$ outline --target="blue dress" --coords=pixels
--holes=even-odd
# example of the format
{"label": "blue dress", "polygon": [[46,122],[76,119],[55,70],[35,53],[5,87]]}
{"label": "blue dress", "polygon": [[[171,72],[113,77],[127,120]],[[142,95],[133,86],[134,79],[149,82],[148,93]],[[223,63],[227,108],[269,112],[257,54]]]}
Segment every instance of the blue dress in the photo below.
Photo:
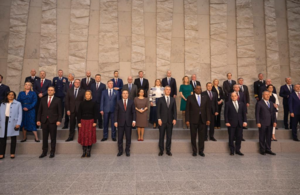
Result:
{"label": "blue dress", "polygon": [[29,91],[27,95],[25,91],[23,91],[19,93],[17,100],[18,101],[22,104],[22,109],[26,107],[28,110],[29,111],[24,111],[23,109],[23,113],[22,120],[21,129],[24,127],[25,130],[30,131],[37,131],[36,125],[35,122],[35,107],[37,103],[37,96],[35,92],[31,91]]}

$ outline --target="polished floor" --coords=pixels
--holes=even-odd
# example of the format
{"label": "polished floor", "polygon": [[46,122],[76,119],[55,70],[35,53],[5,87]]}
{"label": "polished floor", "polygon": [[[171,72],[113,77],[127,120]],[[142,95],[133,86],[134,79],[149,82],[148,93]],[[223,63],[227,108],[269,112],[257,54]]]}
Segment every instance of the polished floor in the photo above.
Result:
{"label": "polished floor", "polygon": [[153,154],[137,155],[132,154],[131,157],[111,155],[94,155],[90,158],[81,159],[80,154],[76,155],[59,154],[53,159],[45,158],[40,160],[37,156],[27,155],[19,155],[13,160],[7,157],[0,161],[0,194],[37,194],[41,195],[50,194],[169,194],[229,194],[280,194],[284,195],[291,194],[300,195],[300,154],[294,154],[278,153],[277,156],[264,156],[254,153],[247,153],[244,157],[236,156],[231,156],[223,153],[221,154],[206,154],[205,158],[199,156],[193,157],[189,154],[175,154],[171,157],[165,155],[161,157]]}

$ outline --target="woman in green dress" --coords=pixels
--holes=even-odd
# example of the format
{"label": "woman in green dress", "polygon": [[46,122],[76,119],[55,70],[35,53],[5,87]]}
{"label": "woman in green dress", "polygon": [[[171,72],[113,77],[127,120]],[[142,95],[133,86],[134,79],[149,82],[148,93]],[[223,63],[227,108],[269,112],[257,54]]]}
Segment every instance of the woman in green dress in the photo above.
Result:
{"label": "woman in green dress", "polygon": [[191,95],[193,95],[193,89],[189,82],[189,78],[188,76],[184,76],[182,80],[183,82],[183,84],[181,85],[179,90],[181,98],[180,111],[182,111],[182,126],[184,129],[186,125],[185,124],[185,113],[187,97]]}

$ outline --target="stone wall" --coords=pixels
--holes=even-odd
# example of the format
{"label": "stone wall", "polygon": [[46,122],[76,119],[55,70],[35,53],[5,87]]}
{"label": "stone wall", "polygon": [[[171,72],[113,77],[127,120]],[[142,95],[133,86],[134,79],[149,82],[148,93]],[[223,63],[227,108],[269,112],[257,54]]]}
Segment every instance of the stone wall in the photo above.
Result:
{"label": "stone wall", "polygon": [[[120,77],[126,81],[128,74],[137,77],[138,70],[143,70],[152,87],[155,79],[164,77],[166,71],[170,69],[177,80],[178,89],[184,75],[196,74],[204,87],[206,82],[218,78],[222,84],[226,77],[226,72],[232,72],[234,80],[241,76],[249,87],[251,95],[251,104],[248,117],[253,118],[254,105],[255,101],[253,97],[253,83],[256,79],[259,72],[265,73],[265,78],[271,78],[278,91],[286,76],[292,76],[293,82],[299,82],[300,68],[300,0],[0,0],[0,72],[4,77],[4,81],[15,91],[21,90],[25,77],[29,75],[30,69],[45,70],[48,78],[53,77],[58,69],[64,69],[64,74],[73,73],[79,78],[83,77],[86,70],[91,70],[93,75],[100,73],[104,83],[113,76],[113,70],[120,70]],[[176,99],[179,107],[180,98]]]}

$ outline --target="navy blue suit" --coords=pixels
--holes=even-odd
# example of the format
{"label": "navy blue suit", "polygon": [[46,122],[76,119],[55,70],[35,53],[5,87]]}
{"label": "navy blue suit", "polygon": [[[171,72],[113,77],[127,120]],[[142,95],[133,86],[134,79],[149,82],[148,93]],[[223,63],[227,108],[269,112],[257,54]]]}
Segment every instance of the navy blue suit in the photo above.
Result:
{"label": "navy blue suit", "polygon": [[61,100],[62,110],[62,114],[63,112],[62,116],[62,118],[64,114],[64,110],[65,104],[64,106],[65,100],[65,90],[66,86],[68,83],[68,79],[65,77],[61,77],[61,79],[58,78],[60,77],[54,77],[53,80],[52,84],[55,89],[55,97],[57,97]]}
{"label": "navy blue suit", "polygon": [[294,113],[294,117],[290,117],[293,118],[292,123],[292,131],[293,139],[296,139],[297,137],[297,125],[300,121],[300,100],[296,93],[297,92],[292,92],[289,97],[289,109],[290,113]]}
{"label": "navy blue suit", "polygon": [[171,77],[170,80],[170,85],[168,82],[167,78],[168,77],[162,79],[162,86],[164,87],[168,85],[171,87],[171,91],[170,95],[172,98],[175,94],[177,97],[177,88],[176,81],[175,79]]}
{"label": "navy blue suit", "polygon": [[94,83],[95,83],[95,79],[91,78],[90,79],[89,84],[85,83],[87,82],[87,78],[83,78],[81,81],[81,83],[80,87],[85,90],[90,90],[91,84]]}
{"label": "navy blue suit", "polygon": [[112,82],[113,80],[113,88],[117,87],[120,89],[116,91],[120,92],[119,93],[120,99],[121,97],[123,85],[123,83],[122,79],[118,78],[117,80],[117,84],[115,81],[115,78],[111,79]]}
{"label": "navy blue suit", "polygon": [[10,91],[10,89],[7,85],[1,84],[0,87],[0,103],[5,99],[6,95],[6,93]]}
{"label": "navy blue suit", "polygon": [[111,122],[112,138],[116,138],[116,129],[114,126],[114,116],[115,108],[116,104],[119,99],[119,95],[118,91],[112,89],[112,93],[110,97],[108,94],[108,89],[107,89],[102,92],[100,106],[100,111],[103,111],[104,113],[104,125],[103,134],[103,138],[108,138],[108,129],[109,119],[111,119]]}
{"label": "navy blue suit", "polygon": [[100,105],[102,92],[106,89],[106,85],[100,82],[98,89],[97,88],[96,83],[92,83],[91,85],[92,97],[92,102],[93,100],[96,104],[96,107],[98,123],[98,127],[101,128],[102,128],[102,115],[100,113]]}
{"label": "navy blue suit", "polygon": [[[288,100],[291,93],[291,92],[295,91],[293,89],[293,84],[292,87],[291,91],[287,86],[288,85],[282,85],[280,89],[279,96],[283,98],[284,117],[284,125],[287,130],[288,128],[288,124],[289,108],[289,102]],[[290,117],[290,128],[292,127],[293,119],[294,118]]]}
{"label": "navy blue suit", "polygon": [[31,82],[32,84],[33,87],[34,85],[36,80],[40,81],[40,77],[35,76],[33,80],[31,76],[29,76],[25,78],[25,84],[27,82]]}

